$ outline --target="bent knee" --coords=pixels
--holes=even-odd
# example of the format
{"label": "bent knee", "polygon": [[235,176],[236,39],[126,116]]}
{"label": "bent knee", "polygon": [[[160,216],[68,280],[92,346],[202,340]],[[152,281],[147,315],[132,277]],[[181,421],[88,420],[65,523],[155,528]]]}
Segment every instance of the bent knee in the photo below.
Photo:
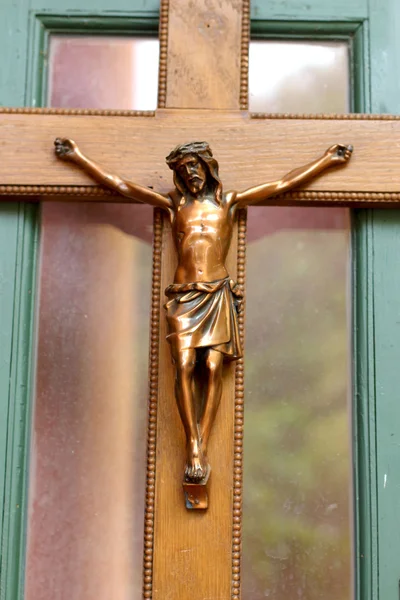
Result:
{"label": "bent knee", "polygon": [[209,354],[208,355],[205,362],[206,363],[206,367],[211,374],[215,374],[216,373],[220,370],[222,366],[223,358],[222,354],[218,352],[213,352],[215,353]]}
{"label": "bent knee", "polygon": [[196,355],[194,351],[183,351],[178,353],[175,360],[175,364],[177,371],[184,373],[188,373],[192,372],[195,366],[196,359]]}

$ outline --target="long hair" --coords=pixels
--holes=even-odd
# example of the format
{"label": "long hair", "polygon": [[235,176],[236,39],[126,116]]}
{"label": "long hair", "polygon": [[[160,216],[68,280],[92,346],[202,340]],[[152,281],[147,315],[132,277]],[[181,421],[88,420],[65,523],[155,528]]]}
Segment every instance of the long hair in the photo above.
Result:
{"label": "long hair", "polygon": [[222,200],[222,183],[219,177],[218,170],[218,163],[214,157],[208,143],[206,142],[193,142],[177,146],[166,158],[167,165],[174,171],[173,178],[175,187],[184,195],[188,191],[184,181],[177,171],[177,167],[179,163],[185,156],[192,155],[198,158],[205,167],[207,175],[207,183],[212,186],[217,204],[221,204]]}

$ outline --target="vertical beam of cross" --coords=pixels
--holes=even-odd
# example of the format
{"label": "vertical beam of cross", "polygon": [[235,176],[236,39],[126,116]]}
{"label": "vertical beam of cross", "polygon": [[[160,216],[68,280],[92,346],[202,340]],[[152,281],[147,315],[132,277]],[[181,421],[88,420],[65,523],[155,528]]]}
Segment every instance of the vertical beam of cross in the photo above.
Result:
{"label": "vertical beam of cross", "polygon": [[159,100],[159,108],[230,109],[247,109],[247,70],[248,66],[249,2],[245,0],[225,0],[210,3],[205,0],[185,1],[162,2],[161,27],[168,28],[167,37],[161,49],[160,89]]}
{"label": "vertical beam of cross", "polygon": [[[226,366],[223,396],[210,441],[209,456],[212,467],[209,510],[201,514],[185,509],[181,485],[185,454],[184,434],[174,396],[174,376],[169,347],[165,339],[166,327],[163,308],[165,287],[172,282],[176,265],[176,257],[168,219],[159,214],[155,217],[155,261],[153,275],[153,287],[151,369],[150,431],[148,488],[145,539],[145,573],[144,596],[156,600],[174,599],[185,600],[200,600],[204,598],[239,598],[240,592],[241,451],[242,437],[243,362]],[[210,109],[246,109],[249,25],[249,6],[247,0],[221,0],[211,3],[206,0],[161,1],[159,108]],[[235,232],[227,264],[231,276],[244,284],[245,219],[243,215]]]}

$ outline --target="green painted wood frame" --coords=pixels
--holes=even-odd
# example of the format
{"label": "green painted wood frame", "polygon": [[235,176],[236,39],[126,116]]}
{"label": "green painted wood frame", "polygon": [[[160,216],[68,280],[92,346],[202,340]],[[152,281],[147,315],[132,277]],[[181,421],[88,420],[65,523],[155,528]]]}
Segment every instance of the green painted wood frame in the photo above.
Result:
{"label": "green painted wood frame", "polygon": [[[400,247],[400,212],[395,210],[355,211],[353,221],[353,266],[354,426],[354,464],[356,531],[355,540],[357,600],[398,600],[399,569],[396,560],[400,550],[400,533],[395,527],[400,505],[400,430],[396,425],[400,420],[400,409],[396,394],[398,388],[396,359],[400,356],[399,304],[396,300],[400,286],[395,277]],[[33,360],[34,298],[39,213],[36,207],[11,203],[0,207],[0,486],[1,517],[0,525],[1,547],[0,600],[23,599],[26,499]],[[252,0],[252,23],[254,36],[349,39],[352,48],[353,110],[399,113],[400,81],[391,74],[399,73],[400,41],[395,32],[400,13],[395,0],[338,0],[334,3],[316,0],[305,3],[301,0]],[[118,0],[110,12],[108,0],[87,0],[84,12],[80,11],[79,0],[66,0],[61,14],[58,0],[4,0],[0,7],[0,45],[4,66],[1,72],[0,104],[8,106],[42,105],[44,96],[47,39],[50,32],[80,32],[128,34],[154,31],[158,0]]]}
{"label": "green painted wood frame", "polygon": [[0,230],[0,333],[1,340],[0,397],[0,499],[2,503],[1,524],[1,562],[0,597],[6,599],[22,597],[18,591],[23,577],[23,567],[25,551],[25,532],[28,454],[31,413],[31,390],[33,359],[33,342],[35,285],[37,237],[37,211],[33,206],[8,204],[1,207]]}

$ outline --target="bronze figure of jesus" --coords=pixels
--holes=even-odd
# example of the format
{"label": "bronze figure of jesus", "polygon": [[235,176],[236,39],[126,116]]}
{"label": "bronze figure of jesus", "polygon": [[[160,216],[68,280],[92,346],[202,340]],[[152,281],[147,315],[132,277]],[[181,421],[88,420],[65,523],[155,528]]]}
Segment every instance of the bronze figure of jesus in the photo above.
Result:
{"label": "bronze figure of jesus", "polygon": [[[237,210],[263,201],[272,196],[286,192],[308,181],[330,167],[346,163],[351,156],[352,146],[332,145],[319,159],[295,169],[280,179],[242,191],[224,191],[218,172],[218,165],[207,142],[195,142],[178,146],[166,158],[167,164],[173,171],[175,189],[164,195],[110,173],[84,155],[71,139],[56,139],[55,152],[59,158],[73,162],[100,183],[129,198],[161,208],[169,214],[178,257],[178,264],[173,283],[166,288],[167,301],[165,305],[168,324],[168,339],[175,368],[175,395],[186,438],[186,456],[185,481],[196,484],[208,478],[207,446],[222,394],[222,375],[224,360],[235,360],[242,355],[237,322],[237,313],[243,293],[229,276],[225,263],[231,240]],[[199,398],[195,391],[196,365],[201,367],[203,398]]]}

